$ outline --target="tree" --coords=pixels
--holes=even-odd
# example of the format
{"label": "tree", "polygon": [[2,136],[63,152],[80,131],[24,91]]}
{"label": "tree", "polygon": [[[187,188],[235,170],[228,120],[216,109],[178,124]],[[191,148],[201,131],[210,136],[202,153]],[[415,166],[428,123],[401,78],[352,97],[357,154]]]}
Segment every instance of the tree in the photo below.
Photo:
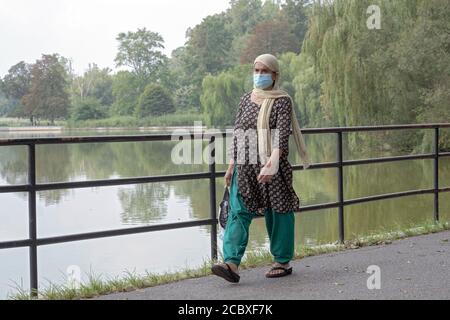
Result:
{"label": "tree", "polygon": [[4,93],[3,88],[3,82],[0,78],[0,116],[7,116],[11,111],[13,106],[10,99],[8,99]]}
{"label": "tree", "polygon": [[9,69],[8,74],[3,78],[2,83],[2,90],[4,97],[8,100],[5,104],[5,113],[10,115],[20,117],[25,116],[24,110],[21,104],[21,99],[29,92],[31,84],[31,66],[22,61],[17,64],[13,66]]}
{"label": "tree", "polygon": [[57,54],[45,55],[33,65],[31,69],[31,86],[29,92],[21,99],[26,113],[30,118],[33,123],[33,117],[38,117],[48,119],[53,123],[56,118],[63,118],[67,116],[69,105],[69,98],[67,90],[67,75],[66,68],[61,61],[61,57]]}
{"label": "tree", "polygon": [[119,41],[119,50],[115,59],[116,67],[130,67],[132,71],[139,81],[139,86],[138,91],[140,92],[150,80],[157,81],[161,78],[160,71],[161,67],[167,62],[167,57],[159,50],[164,49],[164,41],[161,35],[143,28],[135,32],[120,33],[116,39]]}
{"label": "tree", "polygon": [[320,100],[321,92],[321,86],[323,82],[322,74],[316,70],[312,57],[302,54],[293,59],[289,69],[294,76],[292,82],[295,102],[300,111],[301,116],[300,120],[302,126],[308,125],[312,127],[331,126],[332,120],[330,116],[326,114]]}
{"label": "tree", "polygon": [[189,66],[191,60],[187,56],[187,52],[186,47],[180,47],[174,50],[173,50],[170,61],[168,65],[169,69],[168,73],[172,80],[172,86],[164,86],[174,92],[174,100],[178,110],[195,109],[200,110],[200,106],[198,101],[199,97],[199,90],[196,83],[201,83],[202,78],[196,74],[199,79],[194,79],[194,74],[187,70],[196,70]]}
{"label": "tree", "polygon": [[111,106],[113,102],[112,85],[113,81],[110,74],[112,70],[108,68],[101,69],[95,64],[89,64],[88,70],[81,76],[75,77],[72,82],[71,92],[73,96],[78,98],[82,100],[88,97],[93,97],[99,100],[102,105],[107,106]]}
{"label": "tree", "polygon": [[203,112],[207,121],[208,126],[224,127],[228,125],[233,125],[235,116],[239,102],[240,97],[252,87],[252,76],[251,78],[252,69],[251,65],[247,64],[234,67],[228,71],[223,72],[216,76],[210,75],[206,77],[203,82],[203,87],[201,101]]}
{"label": "tree", "polygon": [[114,98],[114,102],[112,106],[111,111],[112,115],[125,116],[132,116],[136,107],[139,96],[138,85],[138,80],[134,74],[128,71],[121,71],[113,76],[112,93]]}
{"label": "tree", "polygon": [[93,97],[87,97],[83,99],[77,98],[74,104],[72,109],[71,116],[72,120],[76,121],[80,121],[92,119],[102,119],[107,117],[107,108],[101,105],[101,102],[97,99]]}
{"label": "tree", "polygon": [[8,73],[3,79],[3,91],[7,98],[11,99],[20,100],[23,96],[27,94],[30,88],[31,82],[31,66],[22,61],[17,64],[13,66],[9,69]]}
{"label": "tree", "polygon": [[[450,5],[448,1],[440,0],[430,0],[421,2],[418,8],[418,17],[413,29],[406,33],[398,45],[397,51],[399,56],[399,67],[406,75],[410,79],[415,82],[418,93],[417,98],[422,102],[416,111],[418,115],[418,123],[436,123],[447,122],[450,117],[450,27],[448,20],[450,13]],[[420,152],[430,152],[434,137],[431,131],[424,134]],[[442,147],[450,148],[450,133],[446,130],[441,130],[440,143]]]}
{"label": "tree", "polygon": [[245,48],[241,55],[241,63],[248,63],[253,62],[255,58],[261,54],[268,53],[276,55],[286,52],[298,52],[299,43],[297,43],[297,39],[290,30],[290,26],[288,21],[276,19],[277,20],[267,21],[257,25],[252,31]]}
{"label": "tree", "polygon": [[225,69],[231,65],[228,59],[227,59],[232,39],[232,34],[228,27],[229,21],[225,14],[222,13],[206,17],[203,21],[192,30],[190,37],[187,43],[187,49],[189,56],[193,58],[196,64],[205,72],[215,74]]}
{"label": "tree", "polygon": [[216,74],[232,66],[234,62],[229,56],[232,40],[232,33],[230,29],[230,20],[226,14],[222,13],[206,17],[200,24],[191,29],[187,33],[188,39],[184,48],[180,48],[174,52],[176,61],[176,64],[171,66],[176,68],[178,71],[175,76],[181,78],[179,88],[184,87],[192,93],[192,97],[188,99],[190,107],[199,108],[202,83],[204,77],[208,74]]}
{"label": "tree", "polygon": [[172,99],[168,92],[159,84],[149,84],[145,89],[142,95],[140,96],[138,105],[135,113],[137,117],[142,118],[153,116],[158,116],[176,112],[175,107]]}
{"label": "tree", "polygon": [[231,29],[234,35],[237,36],[245,34],[249,32],[256,25],[261,22],[262,12],[262,0],[230,0],[230,7],[226,13],[230,17],[231,21]]}
{"label": "tree", "polygon": [[308,6],[311,1],[307,0],[286,0],[286,2],[282,4],[282,11],[283,15],[290,25],[290,29],[296,38],[296,40],[299,44],[299,50],[308,29],[308,21],[307,12]]}
{"label": "tree", "polygon": [[[309,64],[319,76],[315,78],[320,80],[320,103],[322,111],[330,125],[345,126],[398,124],[428,121],[437,121],[449,115],[448,107],[450,68],[450,42],[448,17],[450,13],[450,3],[446,0],[382,0],[376,1],[382,12],[382,28],[373,30],[367,27],[368,15],[362,15],[373,2],[367,0],[353,1],[335,0],[333,1],[317,1],[311,10],[310,28],[304,42],[302,53],[303,61]],[[392,150],[412,151],[422,138],[420,132],[411,133],[395,131],[383,133],[381,138],[377,135],[366,136],[359,144],[356,135],[352,136],[351,145],[356,146],[382,146],[389,143]],[[303,76],[303,80],[296,82],[306,88],[308,77]],[[425,136],[423,145],[430,145],[430,138]]]}

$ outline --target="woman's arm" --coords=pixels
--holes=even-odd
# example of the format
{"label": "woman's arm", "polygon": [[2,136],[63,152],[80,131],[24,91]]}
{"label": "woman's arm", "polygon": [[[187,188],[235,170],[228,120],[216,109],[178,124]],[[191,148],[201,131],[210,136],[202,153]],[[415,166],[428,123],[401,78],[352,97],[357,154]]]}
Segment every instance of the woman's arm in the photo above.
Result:
{"label": "woman's arm", "polygon": [[240,101],[238,105],[238,109],[235,116],[234,127],[232,139],[232,143],[229,150],[229,154],[230,162],[229,167],[231,167],[232,168],[237,161],[237,155],[238,151],[237,144],[237,139],[236,134],[235,132],[236,128],[240,122],[240,120],[242,112],[242,105],[244,97],[241,97]]}
{"label": "woman's arm", "polygon": [[237,160],[237,138],[235,134],[235,130],[237,125],[239,124],[242,111],[242,106],[243,98],[245,97],[241,97],[235,117],[234,132],[233,130],[232,142],[231,146],[229,150],[229,155],[230,159],[229,166],[227,172],[225,176],[225,183],[228,187],[231,183],[231,179],[235,164]]}

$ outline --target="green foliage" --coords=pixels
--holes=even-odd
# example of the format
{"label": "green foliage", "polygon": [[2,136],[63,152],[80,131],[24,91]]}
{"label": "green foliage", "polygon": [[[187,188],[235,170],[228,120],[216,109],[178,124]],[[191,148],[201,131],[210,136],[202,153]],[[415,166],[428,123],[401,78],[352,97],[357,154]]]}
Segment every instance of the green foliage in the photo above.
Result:
{"label": "green foliage", "polygon": [[37,117],[51,120],[52,122],[56,119],[66,117],[68,113],[69,104],[69,97],[67,91],[68,84],[67,81],[68,77],[67,73],[67,69],[64,64],[66,60],[61,58],[57,53],[52,55],[42,55],[41,59],[36,61],[31,68],[31,85],[28,93],[22,97],[22,103],[25,113],[29,117]]}
{"label": "green foliage", "polygon": [[[450,54],[448,29],[449,25],[450,3],[445,0],[400,0],[396,1],[382,0],[375,1],[363,0],[337,0],[333,1],[317,1],[312,8],[310,18],[310,28],[303,46],[303,61],[313,60],[314,73],[320,74],[320,102],[322,111],[328,124],[342,126],[399,124],[438,120],[429,114],[444,116],[449,114],[436,109],[448,109],[448,99]],[[394,132],[385,137],[383,142],[390,141],[393,148],[409,150],[421,139],[417,134],[405,135],[399,132]],[[363,14],[372,3],[378,5],[381,9],[382,28],[378,30],[370,30],[367,26],[368,15]],[[302,80],[296,80],[297,85],[305,86],[305,76],[301,75]],[[304,95],[297,92],[298,99],[304,99]]]}
{"label": "green foliage", "polygon": [[160,126],[162,127],[167,126],[192,126],[196,120],[204,122],[204,116],[192,110],[187,110],[189,111],[178,112],[170,114],[139,119],[133,116],[116,116],[108,118],[95,120],[75,121],[71,121],[68,125],[69,127],[82,128],[92,128],[105,127],[118,128],[116,127],[129,128],[151,127]]}
{"label": "green foliage", "polygon": [[293,96],[302,116],[301,123],[303,125],[307,124],[311,127],[315,127],[328,126],[331,122],[331,116],[325,113],[320,101],[321,85],[323,81],[322,74],[317,72],[314,65],[313,60],[310,56],[305,55],[301,55],[292,60],[290,70],[296,74],[292,81],[293,91],[295,92],[295,96]]}
{"label": "green foliage", "polygon": [[126,71],[120,71],[113,77],[112,92],[114,98],[114,102],[111,109],[111,115],[122,116],[132,116],[137,105],[139,94],[137,87],[138,83],[138,79],[130,72]]}
{"label": "green foliage", "polygon": [[160,84],[149,84],[145,89],[143,93],[139,98],[139,102],[136,109],[135,114],[138,118],[144,118],[152,116],[157,116],[171,113],[175,112],[175,108],[172,97],[170,95]]}
{"label": "green foliage", "polygon": [[261,22],[262,12],[262,0],[231,0],[230,3],[231,7],[227,10],[227,14],[231,20],[231,29],[234,35],[240,35],[248,33],[255,25]]}
{"label": "green foliage", "polygon": [[167,58],[160,50],[164,48],[164,40],[160,34],[145,29],[139,29],[135,32],[120,33],[116,39],[119,43],[119,50],[115,59],[117,68],[123,66],[131,68],[133,73],[137,77],[139,86],[138,91],[141,91],[149,81],[155,81],[161,78],[160,70],[165,63],[167,63]]}
{"label": "green foliage", "polygon": [[83,76],[76,77],[72,80],[71,91],[72,99],[77,99],[75,98],[83,99],[87,97],[93,97],[99,100],[102,105],[108,106],[112,105],[113,101],[113,97],[112,88],[113,80],[110,74],[112,70],[108,68],[101,69],[95,64],[90,64],[88,69]]}
{"label": "green foliage", "polygon": [[241,53],[241,63],[252,63],[256,57],[262,54],[267,53],[278,55],[284,52],[299,52],[300,43],[293,33],[289,32],[290,26],[287,20],[276,19],[275,20],[267,21],[260,23],[253,29],[247,41],[245,48]]}
{"label": "green foliage", "polygon": [[73,108],[71,112],[71,117],[73,121],[77,121],[93,119],[102,119],[107,117],[107,107],[103,106],[99,100],[93,97],[88,97],[83,99],[77,99],[73,105]]}
{"label": "green foliage", "polygon": [[0,83],[1,85],[0,90],[2,99],[0,109],[0,114],[4,115],[21,116],[25,115],[23,107],[21,104],[21,99],[29,92],[31,85],[31,65],[25,63],[22,61],[11,67],[8,72]]}
{"label": "green foliage", "polygon": [[207,126],[214,126],[218,128],[222,128],[229,125],[233,125],[236,112],[240,97],[251,88],[251,65],[242,65],[234,68],[229,71],[220,74],[216,76],[209,75],[204,79],[201,100],[202,109],[207,121]]}
{"label": "green foliage", "polygon": [[227,58],[227,53],[231,45],[232,37],[231,31],[229,29],[228,19],[224,13],[206,17],[202,22],[190,31],[188,44],[186,49],[188,54],[192,60],[193,64],[203,69],[205,72],[214,74],[232,65]]}
{"label": "green foliage", "polygon": [[291,32],[296,36],[298,42],[302,42],[305,36],[308,29],[308,22],[306,10],[308,9],[309,0],[286,0],[282,5],[282,12],[286,19],[289,23]]}
{"label": "green foliage", "polygon": [[12,99],[8,99],[2,89],[1,78],[0,80],[0,116],[6,116],[11,112],[14,107],[13,101]]}
{"label": "green foliage", "polygon": [[31,66],[22,61],[17,64],[13,66],[9,69],[8,74],[3,78],[2,83],[2,91],[6,97],[12,99],[19,100],[28,93],[31,85]]}

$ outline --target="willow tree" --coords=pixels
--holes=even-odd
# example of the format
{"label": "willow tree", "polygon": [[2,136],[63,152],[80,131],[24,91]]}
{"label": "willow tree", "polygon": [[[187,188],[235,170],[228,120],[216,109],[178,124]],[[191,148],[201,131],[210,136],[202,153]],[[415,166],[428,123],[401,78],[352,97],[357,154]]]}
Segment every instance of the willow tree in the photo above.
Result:
{"label": "willow tree", "polygon": [[[431,35],[417,35],[414,41],[405,41],[416,31],[418,22],[425,16],[432,20],[438,19],[432,12],[447,12],[448,0],[435,0],[431,1],[421,0],[324,0],[315,2],[311,7],[309,18],[309,30],[305,39],[301,58],[306,63],[311,59],[315,73],[321,78],[320,93],[320,103],[326,123],[340,126],[379,125],[405,123],[413,123],[417,120],[420,108],[424,104],[423,96],[424,78],[414,76],[413,70],[419,70],[424,65],[415,65],[416,58],[425,45],[418,39],[424,40]],[[375,4],[380,10],[381,28],[369,28],[368,23],[373,13],[367,10]],[[448,34],[448,20],[442,20],[443,28],[428,24],[430,29],[441,36]],[[406,140],[398,133],[391,133],[390,138],[398,141],[397,147]],[[412,133],[408,140],[412,147],[417,142],[417,137]],[[305,79],[301,80],[303,74],[296,79],[297,86],[305,85]],[[448,45],[439,48],[448,54]],[[432,66],[431,61],[426,61],[425,66]],[[425,58],[418,61],[425,62]]]}
{"label": "willow tree", "polygon": [[219,128],[223,128],[230,125],[233,125],[240,98],[244,93],[250,90],[251,84],[251,65],[247,64],[232,68],[228,71],[220,73],[216,76],[210,75],[206,76],[203,81],[202,90],[202,94],[200,98],[202,110],[207,120],[207,125]]}

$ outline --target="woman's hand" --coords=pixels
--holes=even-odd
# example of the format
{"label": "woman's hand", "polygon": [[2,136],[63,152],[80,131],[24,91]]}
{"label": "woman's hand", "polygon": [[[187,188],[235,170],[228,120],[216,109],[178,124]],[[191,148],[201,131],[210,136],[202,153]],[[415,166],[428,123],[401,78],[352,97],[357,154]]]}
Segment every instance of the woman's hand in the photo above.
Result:
{"label": "woman's hand", "polygon": [[272,164],[270,161],[262,168],[260,175],[258,177],[258,183],[270,183],[273,177],[272,168],[271,170]]}
{"label": "woman's hand", "polygon": [[225,186],[230,187],[233,174],[234,169],[234,165],[235,165],[233,161],[232,160],[227,171],[224,177]]}
{"label": "woman's hand", "polygon": [[258,183],[270,183],[273,178],[277,173],[279,169],[279,160],[281,152],[281,150],[277,148],[275,149],[274,149],[271,156],[266,164],[261,170],[260,174],[258,177]]}

